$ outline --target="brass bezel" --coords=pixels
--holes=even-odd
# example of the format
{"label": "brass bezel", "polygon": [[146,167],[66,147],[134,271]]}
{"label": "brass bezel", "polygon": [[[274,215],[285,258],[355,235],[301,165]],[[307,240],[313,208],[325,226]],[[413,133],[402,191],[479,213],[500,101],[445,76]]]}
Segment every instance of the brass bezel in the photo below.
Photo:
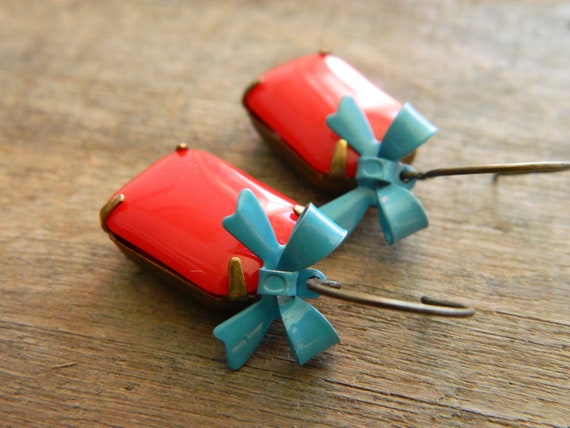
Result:
{"label": "brass bezel", "polygon": [[249,295],[247,291],[241,261],[238,257],[232,257],[228,262],[228,296],[216,296],[206,292],[174,271],[170,268],[113,233],[107,226],[106,222],[111,213],[125,200],[125,195],[119,194],[106,203],[100,210],[101,227],[120,250],[131,260],[180,290],[198,303],[216,310],[226,312],[235,312],[242,309],[250,304],[258,298],[257,294]]}

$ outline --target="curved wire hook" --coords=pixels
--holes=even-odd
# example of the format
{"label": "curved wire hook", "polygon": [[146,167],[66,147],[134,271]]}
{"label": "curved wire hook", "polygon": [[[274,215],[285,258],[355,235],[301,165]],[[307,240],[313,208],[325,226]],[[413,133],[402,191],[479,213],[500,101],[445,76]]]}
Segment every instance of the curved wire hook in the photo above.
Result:
{"label": "curved wire hook", "polygon": [[454,317],[466,317],[471,316],[475,313],[475,309],[458,303],[430,298],[425,296],[421,298],[421,303],[416,303],[381,297],[367,293],[355,292],[348,292],[341,290],[341,285],[339,282],[325,279],[311,278],[306,282],[309,289],[320,294],[339,299],[371,306],[424,314]]}
{"label": "curved wire hook", "polygon": [[401,179],[406,182],[412,180],[423,180],[431,178],[447,176],[481,174],[494,174],[495,178],[500,175],[508,175],[534,173],[545,173],[558,172],[570,170],[570,162],[529,162],[525,163],[513,163],[501,164],[479,165],[458,167],[440,168],[429,170],[424,172],[420,172],[409,170],[404,170],[401,174]]}

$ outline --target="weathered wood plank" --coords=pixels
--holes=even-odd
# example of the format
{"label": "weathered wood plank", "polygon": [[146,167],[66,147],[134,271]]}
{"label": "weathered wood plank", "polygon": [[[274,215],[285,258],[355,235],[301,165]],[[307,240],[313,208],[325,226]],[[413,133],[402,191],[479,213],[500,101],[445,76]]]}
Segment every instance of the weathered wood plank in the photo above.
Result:
{"label": "weathered wood plank", "polygon": [[441,128],[439,134],[419,151],[417,169],[472,163],[570,159],[570,74],[569,6],[564,2],[493,1],[279,2],[263,5],[252,2],[171,1],[79,2],[71,1],[6,1],[0,3],[0,195],[3,211],[0,227],[0,425],[16,426],[567,426],[570,422],[570,213],[569,174],[505,177],[494,183],[489,177],[442,178],[417,184],[415,191],[430,212],[430,228],[390,248],[380,240],[376,214],[371,211],[352,237],[317,268],[355,289],[410,300],[426,295],[460,301],[478,307],[474,319],[441,319],[376,310],[323,298],[314,303],[337,328],[343,342],[300,368],[294,363],[281,327],[277,323],[247,365],[237,373],[226,370],[222,346],[210,333],[224,317],[199,307],[124,259],[98,227],[98,210],[113,191],[181,141],[216,154],[299,201],[326,202],[327,196],[308,186],[259,141],[240,104],[242,89],[262,71],[286,60],[328,46],[398,98],[408,100]]}

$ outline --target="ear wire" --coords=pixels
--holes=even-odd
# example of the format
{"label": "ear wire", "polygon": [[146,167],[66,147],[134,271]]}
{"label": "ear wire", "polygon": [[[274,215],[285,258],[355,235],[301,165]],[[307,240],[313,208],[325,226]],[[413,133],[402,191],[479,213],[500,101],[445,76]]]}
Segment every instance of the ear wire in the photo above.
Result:
{"label": "ear wire", "polygon": [[433,315],[455,317],[466,317],[471,316],[475,313],[475,309],[458,303],[426,297],[421,297],[421,303],[412,302],[386,298],[367,293],[353,292],[342,291],[340,282],[317,278],[310,278],[307,282],[308,288],[316,293],[343,300],[375,307],[418,313],[426,315]]}
{"label": "ear wire", "polygon": [[501,175],[509,175],[535,173],[548,173],[565,171],[570,170],[570,162],[529,162],[527,163],[514,163],[500,164],[480,165],[457,167],[443,168],[439,168],[421,172],[410,170],[406,170],[401,173],[401,179],[405,182],[413,180],[423,180],[436,177],[447,176],[483,174],[494,174],[495,179]]}

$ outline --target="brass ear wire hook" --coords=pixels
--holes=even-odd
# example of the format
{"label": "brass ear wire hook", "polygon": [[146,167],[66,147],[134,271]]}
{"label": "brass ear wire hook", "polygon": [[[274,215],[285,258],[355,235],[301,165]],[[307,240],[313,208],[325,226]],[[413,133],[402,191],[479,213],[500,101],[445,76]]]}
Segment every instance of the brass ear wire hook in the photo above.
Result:
{"label": "brass ear wire hook", "polygon": [[348,292],[341,290],[341,285],[339,282],[317,278],[311,278],[306,282],[309,289],[320,294],[339,299],[365,305],[409,312],[419,313],[427,315],[433,315],[455,317],[465,317],[472,316],[475,312],[474,308],[452,302],[430,298],[425,296],[421,298],[421,303],[417,303],[381,297],[367,293],[353,292]]}
{"label": "brass ear wire hook", "polygon": [[570,162],[530,162],[526,163],[495,164],[445,168],[439,168],[421,172],[410,170],[406,170],[401,173],[401,179],[406,182],[412,180],[423,180],[436,177],[461,175],[484,174],[494,174],[495,179],[501,175],[508,175],[534,173],[545,173],[558,172],[570,170]]}
{"label": "brass ear wire hook", "polygon": [[[306,282],[309,289],[320,294],[339,299],[356,303],[377,307],[433,315],[456,317],[465,317],[472,316],[475,312],[474,308],[452,302],[425,297],[421,297],[421,303],[417,303],[386,298],[366,293],[341,291],[341,284],[335,281],[312,278]],[[424,172],[419,172],[412,170],[403,170],[400,176],[402,181],[421,180],[443,176],[467,175],[476,174],[494,174],[495,179],[500,175],[558,172],[570,170],[570,162],[531,162],[525,163],[494,164],[432,169]]]}

